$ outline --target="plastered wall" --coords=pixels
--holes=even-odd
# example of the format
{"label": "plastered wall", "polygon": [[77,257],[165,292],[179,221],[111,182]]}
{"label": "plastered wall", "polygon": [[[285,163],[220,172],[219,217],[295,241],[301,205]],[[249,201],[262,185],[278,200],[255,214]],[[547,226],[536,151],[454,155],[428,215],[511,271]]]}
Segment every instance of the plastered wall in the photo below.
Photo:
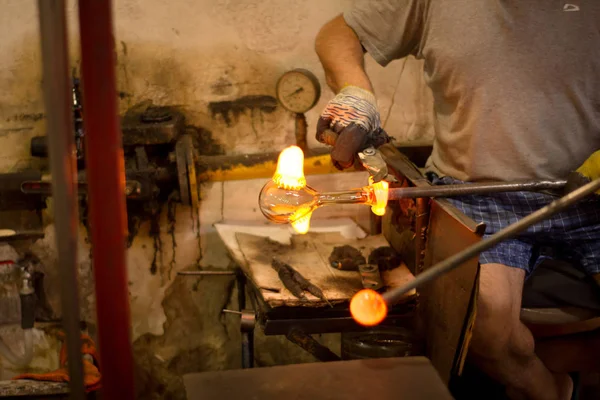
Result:
{"label": "plastered wall", "polygon": [[[114,0],[118,84],[121,113],[140,102],[149,100],[156,104],[181,106],[189,123],[208,130],[215,144],[227,154],[241,154],[277,151],[294,142],[293,115],[279,107],[266,111],[257,107],[249,107],[237,115],[211,111],[211,103],[236,100],[249,95],[274,96],[276,79],[286,70],[299,67],[311,70],[318,76],[323,86],[321,101],[307,115],[309,126],[309,146],[320,146],[314,139],[314,126],[319,113],[333,94],[324,86],[324,77],[313,49],[315,36],[320,26],[353,2],[338,0],[324,1],[314,0]],[[255,201],[263,181],[206,182],[202,186],[200,242],[189,221],[189,210],[176,203],[169,219],[166,207],[159,217],[161,245],[157,253],[155,238],[150,236],[150,222],[142,222],[127,254],[132,316],[132,332],[138,372],[140,398],[181,397],[180,374],[200,370],[239,367],[239,338],[236,321],[223,317],[219,311],[231,301],[233,289],[231,278],[178,278],[175,272],[198,265],[228,269],[230,260],[212,225],[224,221],[263,221]],[[47,167],[45,161],[29,157],[29,142],[32,136],[45,134],[45,118],[41,90],[41,65],[36,2],[32,0],[4,0],[0,7],[0,173]],[[430,96],[423,83],[420,64],[413,60],[397,60],[384,70],[368,58],[367,68],[374,84],[385,129],[401,142],[421,143],[431,141]],[[51,201],[46,215],[46,237],[30,247],[45,265],[47,298],[55,313],[60,316]],[[82,314],[94,332],[94,303],[92,269],[86,231],[82,226],[79,252],[81,284]],[[312,360],[292,345],[276,338],[258,338],[257,362],[264,365]],[[41,327],[36,332],[36,358],[32,366],[39,371],[55,368],[59,343],[48,329]],[[310,178],[314,186],[343,188],[362,184],[366,179],[363,172]],[[68,1],[72,69],[77,73],[79,66],[75,1]],[[9,343],[19,347],[20,339],[18,329],[2,326],[0,333]],[[319,216],[357,216],[355,207],[338,207]],[[16,372],[2,360],[2,379],[9,379]],[[158,260],[156,272],[151,273],[152,260]],[[0,250],[14,251],[0,244]]]}

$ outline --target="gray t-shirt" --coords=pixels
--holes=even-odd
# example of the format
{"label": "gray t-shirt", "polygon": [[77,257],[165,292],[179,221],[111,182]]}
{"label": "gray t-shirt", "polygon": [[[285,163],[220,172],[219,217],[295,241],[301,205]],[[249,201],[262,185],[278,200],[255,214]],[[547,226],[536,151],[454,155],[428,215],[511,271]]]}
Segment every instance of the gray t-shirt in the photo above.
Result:
{"label": "gray t-shirt", "polygon": [[356,32],[364,47],[384,67],[392,60],[411,55],[424,60],[424,75],[434,97],[435,132],[434,149],[427,166],[430,170],[466,181],[548,178],[563,178],[600,147],[600,0],[372,0],[358,3],[344,14],[345,21]]}

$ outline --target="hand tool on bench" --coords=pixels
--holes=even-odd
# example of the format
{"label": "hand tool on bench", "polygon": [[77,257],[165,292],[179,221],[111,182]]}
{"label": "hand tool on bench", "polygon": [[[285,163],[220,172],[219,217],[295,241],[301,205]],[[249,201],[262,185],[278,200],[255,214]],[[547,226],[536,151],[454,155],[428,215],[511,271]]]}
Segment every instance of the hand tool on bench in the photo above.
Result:
{"label": "hand tool on bench", "polygon": [[331,306],[332,306],[327,299],[320,288],[311,283],[292,267],[290,265],[273,258],[271,264],[274,270],[277,272],[279,277],[286,288],[296,297],[300,299],[306,299],[305,291],[326,302]]}
{"label": "hand tool on bench", "polygon": [[[386,292],[382,295],[374,291],[362,290],[353,297],[350,307],[353,316],[357,322],[366,325],[376,325],[386,317],[388,306],[396,303],[408,292],[421,286],[451,271],[470,259],[477,256],[482,252],[494,246],[502,241],[513,237],[530,227],[564,210],[579,201],[600,190],[600,179],[596,179],[554,201],[546,206],[458,253],[438,263],[415,277],[415,279],[405,285]],[[377,311],[377,318],[373,318],[373,313]]]}

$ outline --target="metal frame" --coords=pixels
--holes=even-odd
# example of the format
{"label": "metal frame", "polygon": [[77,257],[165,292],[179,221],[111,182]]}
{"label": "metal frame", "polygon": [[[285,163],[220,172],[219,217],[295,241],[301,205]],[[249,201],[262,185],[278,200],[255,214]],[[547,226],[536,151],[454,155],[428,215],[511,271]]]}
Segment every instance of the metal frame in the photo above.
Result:
{"label": "metal frame", "polygon": [[[132,348],[130,338],[129,300],[125,260],[126,220],[124,190],[125,180],[120,127],[117,111],[117,98],[115,72],[115,60],[111,0],[92,1],[80,0],[79,15],[85,107],[86,157],[91,208],[91,236],[92,240],[100,355],[102,360],[102,373],[103,397],[114,399],[134,399]],[[61,297],[64,327],[66,334],[71,398],[85,398],[81,349],[77,252],[78,236],[77,189],[75,183],[77,179],[73,127],[71,79],[69,73],[65,0],[38,0],[43,65],[44,91],[53,188],[58,261],[61,277]]]}
{"label": "metal frame", "polygon": [[51,171],[54,178],[54,215],[60,284],[63,329],[65,330],[71,398],[83,399],[84,395],[83,364],[81,350],[78,268],[77,254],[78,242],[78,205],[76,181],[76,165],[73,126],[71,81],[69,73],[65,0],[38,0],[43,68],[44,100],[46,112]]}
{"label": "metal frame", "polygon": [[100,356],[102,363],[103,397],[110,399],[131,399],[135,398],[132,347],[131,343],[128,283],[126,265],[126,237],[125,176],[121,132],[118,114],[115,69],[115,58],[112,15],[112,2],[108,0],[99,1],[79,0],[79,22],[81,41],[83,91],[83,101],[86,112],[84,120],[86,139],[86,166],[88,176],[92,243]]}
{"label": "metal frame", "polygon": [[237,268],[235,273],[238,293],[238,303],[239,309],[242,314],[240,322],[240,328],[242,340],[241,352],[242,356],[242,368],[254,368],[254,332],[256,317],[256,311],[255,302],[252,301],[254,312],[254,320],[252,324],[246,323],[247,322],[244,318],[243,312],[246,308],[246,283],[247,279],[241,269]]}
{"label": "metal frame", "polygon": [[[246,294],[250,300],[260,326],[266,336],[283,335],[289,340],[314,356],[317,360],[325,362],[340,360],[330,349],[316,341],[309,335],[327,333],[358,332],[369,329],[356,323],[350,314],[347,306],[330,308],[286,307],[271,308],[260,298],[255,287],[246,285],[247,280],[240,268],[238,279],[238,299],[241,311],[246,304]],[[411,301],[393,306],[381,325],[396,326],[400,324],[414,324],[415,301]],[[248,335],[242,323],[242,368],[253,368],[254,334]]]}
{"label": "metal frame", "polygon": [[[300,328],[305,332],[311,334],[336,333],[339,332],[358,332],[366,329],[354,321],[347,307],[339,308],[320,308],[316,309],[285,307],[280,307],[273,309],[266,307],[260,316],[260,321],[264,328],[265,335],[287,335],[290,329],[295,328]],[[415,308],[415,302],[411,302],[394,306],[390,311],[386,319],[382,323],[382,325],[396,325],[402,323],[408,323],[412,319]]]}

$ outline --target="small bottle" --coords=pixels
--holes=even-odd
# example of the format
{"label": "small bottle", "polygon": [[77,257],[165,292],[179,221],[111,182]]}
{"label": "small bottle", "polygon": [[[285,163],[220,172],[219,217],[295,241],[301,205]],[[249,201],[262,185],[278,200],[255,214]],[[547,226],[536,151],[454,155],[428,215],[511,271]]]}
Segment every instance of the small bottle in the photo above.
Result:
{"label": "small bottle", "polygon": [[374,214],[383,215],[387,204],[388,190],[388,183],[384,181],[374,183],[370,179],[370,186],[339,192],[329,192],[321,193],[307,185],[303,170],[304,157],[301,149],[292,145],[281,152],[278,160],[277,169],[273,177],[262,189],[259,196],[259,203],[260,209],[267,219],[280,224],[290,223],[296,232],[302,234],[308,232],[310,225],[310,219],[313,211],[322,206],[337,204],[361,204],[370,205]]}

